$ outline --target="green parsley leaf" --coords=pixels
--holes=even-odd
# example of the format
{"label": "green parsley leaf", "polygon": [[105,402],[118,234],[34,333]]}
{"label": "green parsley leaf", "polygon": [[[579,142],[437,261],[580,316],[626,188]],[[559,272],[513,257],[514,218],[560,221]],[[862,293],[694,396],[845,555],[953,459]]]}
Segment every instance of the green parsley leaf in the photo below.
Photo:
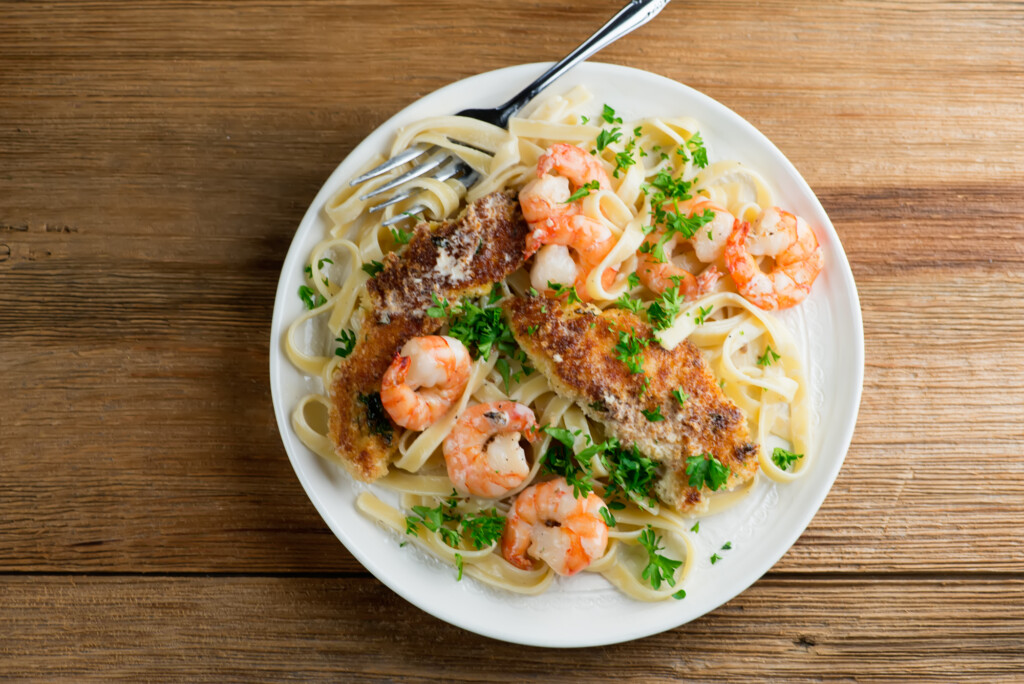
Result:
{"label": "green parsley leaf", "polygon": [[575,286],[568,286],[558,283],[552,281],[548,281],[547,285],[555,294],[557,298],[568,294],[567,303],[583,303],[577,292]]}
{"label": "green parsley leaf", "polygon": [[510,365],[507,359],[502,356],[497,359],[495,366],[502,378],[506,392],[508,392],[510,387],[510,382],[512,378],[512,374]]}
{"label": "green parsley leaf", "polygon": [[419,519],[411,516],[406,516],[407,534],[411,525],[420,524],[430,531],[437,532],[448,546],[457,547],[461,538],[457,531],[445,526],[444,523],[452,521],[458,521],[458,516],[454,516],[444,510],[444,505],[439,505],[431,509],[425,506],[413,506],[412,510]]}
{"label": "green parsley leaf", "polygon": [[390,444],[393,434],[393,430],[390,418],[383,406],[379,393],[375,392],[370,394],[357,394],[358,401],[365,406],[368,426],[371,433],[381,436],[384,440],[386,444]]}
{"label": "green parsley leaf", "polygon": [[655,535],[652,527],[649,524],[637,539],[648,553],[648,563],[642,574],[643,579],[647,580],[655,590],[659,589],[664,581],[670,586],[675,586],[675,572],[682,565],[682,561],[677,561],[657,553],[662,549],[661,538]]}
{"label": "green parsley leaf", "polygon": [[603,108],[602,117],[607,123],[612,124],[619,123],[623,123],[623,120],[620,118],[615,116],[615,110],[611,107],[609,105],[605,104]]}
{"label": "green parsley leaf", "polygon": [[649,345],[649,340],[638,338],[635,333],[635,329],[629,333],[620,330],[618,334],[619,340],[613,349],[617,359],[624,362],[633,374],[640,374],[644,373],[642,362],[643,350]]}
{"label": "green parsley leaf", "polygon": [[782,470],[785,471],[796,461],[803,458],[803,454],[795,454],[779,447],[776,447],[773,451],[772,458],[773,462]]}
{"label": "green parsley leaf", "polygon": [[653,422],[659,422],[665,419],[661,412],[661,407],[657,406],[652,410],[641,410],[642,413],[648,421]]}
{"label": "green parsley leaf", "polygon": [[477,514],[466,514],[461,520],[461,532],[467,536],[475,549],[481,549],[490,546],[495,543],[501,538],[505,524],[505,519],[495,507]]}
{"label": "green parsley leaf", "polygon": [[461,581],[463,574],[464,564],[462,555],[458,553],[455,553],[454,556],[458,572],[457,577],[457,581]]}
{"label": "green parsley leaf", "polygon": [[700,526],[700,522],[698,520],[689,530],[695,533],[699,533]]}
{"label": "green parsley leaf", "polygon": [[707,316],[713,311],[713,306],[709,305],[708,307],[699,307],[698,314],[695,318],[695,322],[697,325],[701,325],[705,323]]}
{"label": "green parsley leaf", "polygon": [[565,428],[550,426],[552,425],[544,425],[541,430],[568,448],[572,449],[575,443],[576,437],[579,433],[575,433]]}
{"label": "green parsley leaf", "polygon": [[686,143],[687,150],[688,148],[693,156],[693,160],[695,165],[701,168],[705,168],[708,164],[707,152],[703,141],[699,132],[695,132]]}
{"label": "green parsley leaf", "polygon": [[607,507],[600,507],[599,512],[608,527],[616,527],[616,520]]}
{"label": "green parsley leaf", "polygon": [[326,303],[327,299],[318,293],[315,293],[313,289],[304,285],[298,289],[298,295],[303,302],[307,309],[312,310]]}
{"label": "green parsley leaf", "polygon": [[714,492],[726,486],[727,481],[731,471],[710,453],[687,457],[686,462],[687,466],[686,471],[689,478],[689,486],[698,488],[706,486]]}
{"label": "green parsley leaf", "polygon": [[680,406],[683,406],[689,397],[687,393],[683,392],[681,388],[677,388],[671,391],[672,396],[676,399]]}
{"label": "green parsley leaf", "polygon": [[642,133],[642,127],[643,126],[639,125],[633,129],[633,136],[638,138],[641,137]]}
{"label": "green parsley leaf", "polygon": [[374,277],[384,269],[384,265],[378,261],[374,260],[362,265],[362,270],[372,277]]}
{"label": "green parsley leaf", "polygon": [[395,242],[401,245],[408,244],[412,236],[412,232],[399,228],[390,227],[389,229]]}
{"label": "green parsley leaf", "polygon": [[647,310],[647,316],[655,330],[664,330],[671,327],[679,313],[685,300],[685,296],[677,288],[668,288],[653,302],[649,306]]}
{"label": "green parsley leaf", "polygon": [[339,347],[335,349],[335,355],[344,358],[348,357],[352,352],[356,343],[356,335],[353,331],[347,330],[342,330],[339,337],[335,338],[335,341],[340,343]]}
{"label": "green parsley leaf", "polygon": [[608,145],[617,142],[621,140],[621,129],[617,127],[610,130],[602,129],[598,135],[596,141],[596,147],[598,151],[604,150]]}
{"label": "green parsley leaf", "polygon": [[600,183],[597,179],[584,184],[571,194],[568,199],[562,203],[571,203],[589,195],[591,191],[595,191],[600,189]]}
{"label": "green parsley leaf", "polygon": [[652,499],[652,489],[657,475],[658,463],[642,454],[635,445],[625,449],[616,440],[612,439],[602,443],[601,461],[608,473],[609,484],[606,490],[606,497],[610,498],[620,492],[629,499],[639,501]]}
{"label": "green parsley leaf", "polygon": [[581,124],[586,124],[589,122],[590,118],[584,115],[580,115],[580,118]]}
{"label": "green parsley leaf", "polygon": [[723,558],[716,553],[715,553],[711,556],[710,561],[712,565],[713,565],[719,561]]}
{"label": "green parsley leaf", "polygon": [[434,318],[443,318],[449,315],[450,304],[446,298],[440,298],[437,293],[431,292],[431,299],[434,305],[427,308],[426,312],[429,317]]}
{"label": "green parsley leaf", "polygon": [[533,287],[530,287],[527,291],[530,296],[535,297],[539,296],[539,292]]}
{"label": "green parsley leaf", "polygon": [[[551,444],[543,456],[544,460],[543,471],[549,473],[562,476],[573,489],[574,497],[578,499],[585,497],[593,490],[592,472],[589,463],[574,456],[570,440],[568,445],[563,439],[557,438]],[[557,430],[565,430],[557,428],[548,428],[544,431]],[[569,434],[569,440],[573,439],[566,429],[564,432]]]}
{"label": "green parsley leaf", "polygon": [[448,335],[459,340],[468,347],[475,358],[488,358],[494,348],[512,358],[521,352],[510,329],[503,319],[500,306],[487,306],[481,307],[471,301],[464,299],[457,308],[453,307]]}
{"label": "green parsley leaf", "polygon": [[637,287],[641,284],[639,276],[634,272],[627,275],[627,287],[630,289]]}
{"label": "green parsley leaf", "polygon": [[678,600],[684,599],[686,596],[686,591],[682,589],[672,594],[672,598]]}
{"label": "green parsley leaf", "polygon": [[628,310],[634,313],[639,313],[643,307],[643,302],[638,299],[633,299],[628,293],[624,293],[615,301],[615,305],[620,308]]}
{"label": "green parsley leaf", "polygon": [[539,327],[538,325],[529,325],[531,326],[527,326],[527,331],[528,335],[532,336],[535,335],[535,334]]}
{"label": "green parsley leaf", "polygon": [[769,344],[767,344],[764,354],[757,359],[757,365],[766,367],[769,366],[780,359],[780,355],[773,350]]}
{"label": "green parsley leaf", "polygon": [[731,541],[727,541],[721,548],[723,550],[731,550],[732,546]]}

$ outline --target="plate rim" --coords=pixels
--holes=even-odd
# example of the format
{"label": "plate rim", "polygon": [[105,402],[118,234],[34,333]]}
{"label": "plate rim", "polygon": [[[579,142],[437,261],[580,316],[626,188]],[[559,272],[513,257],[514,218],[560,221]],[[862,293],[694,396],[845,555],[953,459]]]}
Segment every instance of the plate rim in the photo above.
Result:
{"label": "plate rim", "polygon": [[362,566],[392,591],[426,613],[460,628],[494,639],[524,645],[557,648],[591,647],[619,643],[648,636],[678,627],[699,618],[729,602],[764,576],[792,547],[809,525],[829,494],[848,453],[857,422],[863,390],[865,354],[863,320],[859,296],[846,252],[832,223],[813,190],[788,158],[754,125],[714,98],[675,80],[646,70],[601,61],[588,61],[574,68],[574,72],[596,70],[595,77],[604,72],[617,72],[621,76],[660,80],[668,87],[686,91],[688,96],[704,100],[736,125],[746,128],[773,152],[779,162],[788,169],[803,194],[818,208],[827,221],[826,228],[840,258],[839,270],[845,282],[851,316],[847,321],[855,334],[853,354],[855,379],[851,404],[852,416],[844,423],[838,443],[842,447],[835,456],[824,486],[814,504],[798,517],[800,523],[791,527],[775,553],[760,557],[754,565],[758,568],[748,582],[740,582],[724,591],[708,610],[680,621],[662,620],[651,626],[630,629],[625,622],[613,636],[602,633],[588,634],[589,638],[571,638],[542,642],[508,630],[494,629],[492,624],[466,620],[457,610],[430,605],[418,594],[406,590],[373,560],[329,513],[291,449],[286,433],[294,434],[290,419],[292,407],[285,407],[278,378],[283,364],[290,364],[282,348],[282,340],[289,322],[282,321],[285,307],[281,303],[287,295],[288,269],[293,253],[300,247],[305,225],[316,220],[327,198],[336,191],[338,176],[349,160],[362,156],[369,147],[378,152],[377,140],[393,134],[399,122],[426,99],[442,98],[446,92],[466,87],[474,81],[488,81],[504,78],[513,83],[529,71],[538,74],[550,67],[554,62],[538,62],[513,65],[460,79],[415,99],[372,130],[345,156],[324,181],[296,228],[284,260],[275,294],[270,334],[269,364],[272,401],[279,434],[290,462],[307,496],[334,535]]}

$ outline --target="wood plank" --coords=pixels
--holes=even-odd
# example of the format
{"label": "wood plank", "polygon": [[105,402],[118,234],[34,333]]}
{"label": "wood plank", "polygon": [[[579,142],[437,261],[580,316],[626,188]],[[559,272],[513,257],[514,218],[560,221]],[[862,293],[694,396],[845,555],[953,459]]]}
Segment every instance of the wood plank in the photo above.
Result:
{"label": "wood plank", "polygon": [[583,651],[561,652],[510,645],[467,633],[415,609],[374,580],[361,578],[267,578],[13,577],[0,577],[0,617],[7,628],[0,649],[5,674],[17,678],[185,679],[192,682],[243,679],[455,681],[572,681],[617,678],[667,682],[689,677],[700,681],[828,679],[834,680],[1011,681],[1024,669],[1024,580],[947,580],[912,577],[815,580],[796,578],[764,579],[722,608],[690,624],[644,640]]}

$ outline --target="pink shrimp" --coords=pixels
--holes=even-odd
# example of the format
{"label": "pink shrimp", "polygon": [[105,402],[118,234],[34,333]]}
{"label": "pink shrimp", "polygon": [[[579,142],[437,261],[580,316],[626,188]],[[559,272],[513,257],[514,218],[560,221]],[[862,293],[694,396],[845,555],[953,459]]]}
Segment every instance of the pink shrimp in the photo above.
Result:
{"label": "pink shrimp", "polygon": [[686,203],[689,217],[697,215],[703,215],[708,211],[712,212],[713,216],[712,220],[699,228],[690,241],[694,248],[695,255],[702,263],[713,263],[722,257],[726,241],[732,233],[736,219],[728,210],[710,200],[699,195]]}
{"label": "pink shrimp", "polygon": [[[585,291],[586,280],[592,270],[599,265],[615,245],[616,240],[610,229],[599,221],[580,214],[552,218],[527,236],[527,251],[534,251],[541,245],[551,245],[564,246],[570,250],[575,267],[574,283],[580,296],[586,298]],[[541,267],[542,260],[537,259],[531,273],[531,283],[539,289],[546,289],[548,280],[557,280],[545,276],[546,269]],[[602,275],[602,284],[607,288],[613,283],[616,270],[608,267]]]}
{"label": "pink shrimp", "polygon": [[[725,261],[740,294],[760,308],[770,310],[789,308],[802,302],[810,292],[811,286],[823,267],[824,257],[814,232],[803,219],[776,207],[762,213],[757,222],[761,234],[752,234],[750,223],[738,223],[725,245]],[[762,271],[755,258],[755,254],[774,256],[775,267],[769,272]]]}
{"label": "pink shrimp", "polygon": [[536,422],[534,412],[525,405],[508,401],[499,401],[472,406],[463,413],[443,443],[443,452],[449,477],[458,493],[493,498],[502,497],[523,482],[530,471],[524,451],[519,442],[522,436],[532,442],[536,437]]}
{"label": "pink shrimp", "polygon": [[445,336],[425,336],[411,339],[402,348],[382,377],[381,403],[396,424],[411,430],[424,430],[446,413],[466,387],[470,375],[471,361],[468,350],[459,340]]}
{"label": "pink shrimp", "polygon": [[[674,236],[663,247],[666,259],[660,263],[651,252],[638,253],[637,274],[642,284],[659,295],[675,286],[687,299],[695,299],[710,291],[722,274],[714,265],[709,266],[698,277],[672,262],[672,250],[677,240]],[[644,244],[650,245],[649,249],[653,249],[665,233],[666,228],[660,228],[645,237]]]}
{"label": "pink shrimp", "polygon": [[518,495],[507,518],[502,540],[502,555],[510,563],[522,569],[531,569],[534,564],[531,558],[546,562],[558,575],[569,576],[581,571],[605,553],[608,540],[608,528],[599,511],[606,505],[599,496],[592,492],[581,498],[575,498],[572,487],[562,477],[554,480],[530,486]]}

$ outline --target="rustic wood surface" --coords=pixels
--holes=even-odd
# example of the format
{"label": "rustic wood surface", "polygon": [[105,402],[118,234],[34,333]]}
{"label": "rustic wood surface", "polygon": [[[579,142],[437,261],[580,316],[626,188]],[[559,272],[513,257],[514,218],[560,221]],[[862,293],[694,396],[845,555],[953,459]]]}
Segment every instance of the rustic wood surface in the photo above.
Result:
{"label": "rustic wood surface", "polygon": [[688,625],[632,644],[570,653],[508,646],[446,625],[407,604],[366,573],[324,526],[293,475],[274,425],[267,370],[270,318],[280,265],[299,218],[330,170],[377,124],[411,101],[453,80],[508,64],[560,58],[616,10],[622,0],[583,3],[450,1],[110,2],[0,2],[0,625],[0,678],[242,679],[636,679],[1018,679],[1024,675],[1024,40],[1024,7],[1014,2],[758,2],[672,3],[656,21],[601,53],[598,59],[644,68],[690,84],[733,108],[767,134],[799,168],[829,211],[853,266],[865,318],[867,362],[863,401],[852,447],[833,491],[800,541],[767,576],[727,605]]}

